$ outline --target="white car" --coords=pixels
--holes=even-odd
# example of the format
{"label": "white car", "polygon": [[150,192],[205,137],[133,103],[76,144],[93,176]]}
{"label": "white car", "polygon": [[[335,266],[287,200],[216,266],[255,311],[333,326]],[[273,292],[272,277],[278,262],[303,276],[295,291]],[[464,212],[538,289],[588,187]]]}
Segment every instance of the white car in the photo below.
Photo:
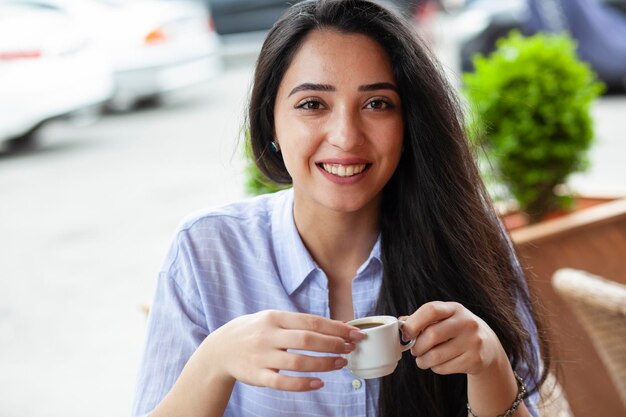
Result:
{"label": "white car", "polygon": [[104,54],[98,50],[68,17],[54,10],[6,1],[0,1],[0,143],[13,139],[27,141],[33,137],[32,133],[46,121],[90,108],[97,107],[110,98],[113,90],[113,81]]}
{"label": "white car", "polygon": [[21,0],[27,2],[43,4],[64,11],[83,27],[108,54],[115,81],[115,90],[109,106],[118,110],[126,110],[142,99],[158,97],[164,93],[206,81],[218,74],[222,67],[219,40],[211,25],[209,12],[201,3],[190,0]]}

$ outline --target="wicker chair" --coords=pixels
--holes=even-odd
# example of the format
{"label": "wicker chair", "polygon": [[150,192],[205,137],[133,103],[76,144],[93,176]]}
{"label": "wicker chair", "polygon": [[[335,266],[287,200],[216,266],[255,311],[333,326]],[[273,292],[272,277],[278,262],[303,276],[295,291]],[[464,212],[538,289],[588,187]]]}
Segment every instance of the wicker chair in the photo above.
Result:
{"label": "wicker chair", "polygon": [[626,286],[616,282],[610,281],[583,271],[571,269],[560,269],[553,275],[552,284],[556,291],[571,307],[582,326],[588,333],[596,349],[615,385],[625,406],[626,404]]}

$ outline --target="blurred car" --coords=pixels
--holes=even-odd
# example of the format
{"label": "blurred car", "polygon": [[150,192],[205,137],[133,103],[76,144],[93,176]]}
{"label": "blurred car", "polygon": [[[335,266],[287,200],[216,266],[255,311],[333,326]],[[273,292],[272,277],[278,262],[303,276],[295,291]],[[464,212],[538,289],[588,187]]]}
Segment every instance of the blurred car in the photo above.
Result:
{"label": "blurred car", "polygon": [[[208,0],[208,6],[211,11],[217,33],[221,35],[228,35],[269,30],[271,27],[286,10],[289,6],[297,3],[303,0]],[[410,15],[412,11],[418,4],[423,2],[423,0],[380,0],[381,3],[394,7],[401,11]]]}
{"label": "blurred car", "polygon": [[115,81],[115,90],[108,106],[115,110],[128,110],[140,101],[157,99],[165,93],[210,80],[220,72],[222,67],[219,42],[211,24],[210,15],[200,3],[189,0],[20,0],[28,3],[42,5],[59,10],[71,17],[89,33],[94,41],[104,49],[110,61]]}
{"label": "blurred car", "polygon": [[459,38],[461,67],[464,72],[473,70],[472,57],[478,53],[486,55],[495,50],[497,40],[508,35],[513,30],[518,30],[527,35],[542,31],[553,32],[568,31],[578,44],[578,53],[580,58],[589,62],[599,78],[611,88],[626,88],[626,0],[476,0],[467,2],[466,6],[455,18],[455,26],[461,29],[462,34]]}
{"label": "blurred car", "polygon": [[12,140],[15,145],[32,141],[35,131],[46,122],[52,119],[85,111],[90,108],[96,108],[111,97],[113,84],[107,62],[103,55],[68,17],[56,11],[32,5],[19,4],[2,0],[0,4],[0,143]]}
{"label": "blurred car", "polygon": [[216,32],[221,35],[261,31],[266,31],[272,26],[291,4],[299,3],[302,0],[294,0],[290,1],[284,0],[209,0],[209,4],[215,27]]}

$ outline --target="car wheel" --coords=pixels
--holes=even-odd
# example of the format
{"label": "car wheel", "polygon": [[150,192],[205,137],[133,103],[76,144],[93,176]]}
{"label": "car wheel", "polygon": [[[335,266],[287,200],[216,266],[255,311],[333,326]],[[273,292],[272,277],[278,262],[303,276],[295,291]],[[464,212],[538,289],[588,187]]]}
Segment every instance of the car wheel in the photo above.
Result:
{"label": "car wheel", "polygon": [[21,136],[15,137],[7,141],[6,145],[9,151],[17,151],[29,149],[35,146],[37,141],[38,133],[39,129],[44,124],[39,124]]}
{"label": "car wheel", "polygon": [[135,97],[127,94],[123,94],[118,92],[105,104],[105,110],[114,113],[123,113],[131,111],[136,105],[136,101]]}
{"label": "car wheel", "polygon": [[147,109],[160,107],[163,104],[164,100],[163,96],[159,94],[155,94],[145,97],[143,97],[135,102],[135,107],[143,109]]}

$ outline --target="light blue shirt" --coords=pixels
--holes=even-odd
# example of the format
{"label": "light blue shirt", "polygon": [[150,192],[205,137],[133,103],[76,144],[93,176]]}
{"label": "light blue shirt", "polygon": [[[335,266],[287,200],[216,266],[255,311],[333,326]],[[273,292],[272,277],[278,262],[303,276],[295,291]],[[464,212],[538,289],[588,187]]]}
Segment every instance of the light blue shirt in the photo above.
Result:
{"label": "light blue shirt", "polygon": [[[261,196],[196,215],[185,221],[176,236],[158,278],[158,283],[148,322],[146,345],[140,369],[132,416],[146,416],[160,402],[176,381],[187,361],[207,335],[236,317],[269,309],[306,313],[330,317],[327,277],[311,257],[298,234],[293,218],[293,190]],[[303,393],[288,392],[250,386],[239,382],[235,384],[225,415],[229,417],[311,417],[318,416],[375,417],[377,408],[379,379],[365,380],[357,378],[345,368],[337,371],[309,374],[321,378],[325,384],[321,390]],[[355,318],[374,314],[383,273],[379,239],[369,257],[359,269],[353,281],[352,292]]]}

